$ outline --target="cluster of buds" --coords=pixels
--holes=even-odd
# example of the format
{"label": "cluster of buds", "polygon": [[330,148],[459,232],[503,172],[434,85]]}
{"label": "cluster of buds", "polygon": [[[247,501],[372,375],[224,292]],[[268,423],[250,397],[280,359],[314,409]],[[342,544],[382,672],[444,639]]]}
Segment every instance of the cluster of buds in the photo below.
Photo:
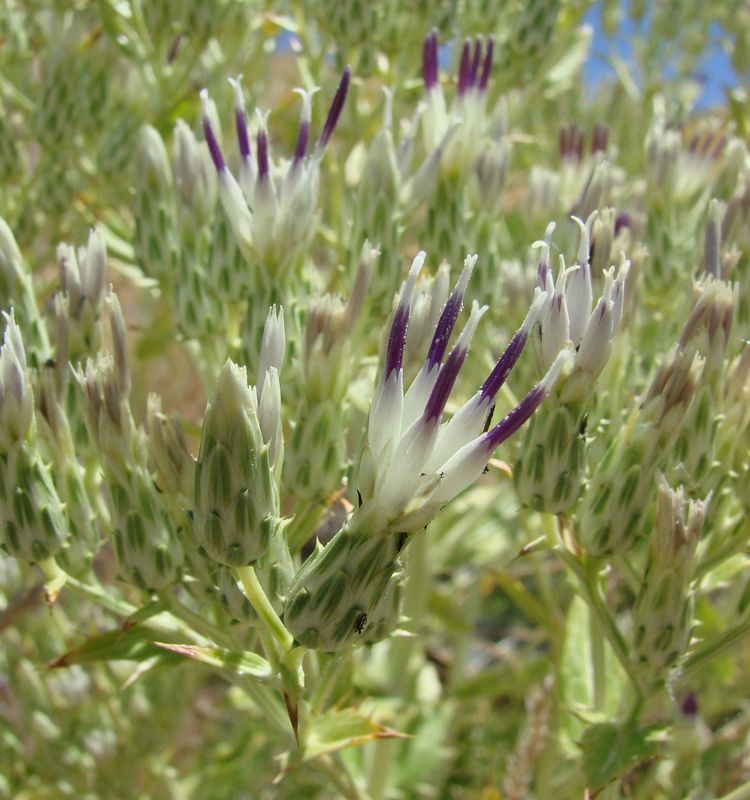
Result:
{"label": "cluster of buds", "polygon": [[12,311],[10,315],[4,313],[5,329],[3,343],[0,352],[0,544],[7,553],[21,560],[42,562],[56,555],[63,546],[67,535],[67,524],[64,509],[51,478],[50,470],[40,454],[35,429],[34,400],[22,337]]}
{"label": "cluster of buds", "polygon": [[684,489],[672,490],[662,475],[657,477],[658,486],[655,524],[648,541],[648,549],[641,587],[636,599],[633,611],[634,646],[640,662],[658,672],[675,664],[688,649],[693,621],[693,599],[690,587],[693,577],[697,545],[703,530],[708,501],[688,501]]}
{"label": "cluster of buds", "polygon": [[585,223],[574,217],[580,228],[580,244],[576,263],[568,269],[562,256],[557,281],[553,279],[549,261],[549,253],[554,222],[548,226],[545,240],[537,243],[543,248],[538,273],[539,286],[545,293],[546,301],[538,322],[538,351],[543,368],[548,370],[561,349],[572,345],[575,350],[572,368],[554,389],[555,399],[547,411],[535,416],[527,431],[521,454],[514,470],[516,488],[522,502],[535,509],[553,513],[568,512],[578,499],[585,473],[586,460],[585,437],[586,420],[597,378],[608,359],[614,337],[621,323],[629,264],[623,254],[617,275],[613,266],[604,271],[604,285],[599,299],[594,305],[590,256],[591,227],[596,217],[594,212]]}
{"label": "cluster of buds", "polygon": [[107,258],[104,240],[101,231],[95,229],[90,232],[87,246],[78,249],[77,254],[73,247],[64,243],[59,245],[57,252],[60,286],[60,293],[55,296],[55,309],[57,320],[64,329],[58,331],[58,358],[67,364],[68,360],[76,362],[83,356],[96,352],[100,347],[99,322],[103,308],[105,289],[105,274]]}
{"label": "cluster of buds", "polygon": [[705,360],[701,380],[683,429],[675,445],[676,466],[672,473],[680,476],[692,491],[699,489],[705,492],[709,487],[704,485],[710,471],[714,471],[714,444],[717,428],[722,422],[725,367],[738,297],[738,285],[722,280],[720,248],[721,243],[720,220],[721,210],[716,200],[710,203],[706,234],[706,247],[703,262],[706,272],[694,283],[694,309],[681,335],[680,346],[684,348],[694,347]]}
{"label": "cluster of buds", "polygon": [[481,476],[494,450],[530,418],[571,360],[567,348],[557,355],[546,375],[503,420],[488,429],[495,398],[522,353],[534,321],[545,300],[539,289],[526,322],[513,338],[479,390],[444,423],[442,417],[476,329],[487,308],[474,303],[467,323],[445,358],[477,256],[467,257],[463,270],[438,319],[423,366],[405,392],[403,358],[416,280],[426,258],[421,251],[414,260],[392,319],[384,355],[382,372],[371,404],[365,448],[361,460],[357,482],[360,505],[326,547],[319,546],[294,579],[284,611],[284,622],[300,644],[331,652],[358,641],[378,641],[398,623],[398,590],[401,580],[400,554],[412,536],[426,527],[440,509]]}
{"label": "cluster of buds", "polygon": [[379,251],[366,242],[361,251],[359,264],[347,302],[339,296],[327,295],[311,299],[307,311],[301,357],[302,377],[302,394],[294,417],[295,421],[288,446],[284,469],[285,484],[293,489],[295,499],[304,503],[312,501],[319,507],[327,497],[341,486],[343,471],[347,462],[346,447],[348,408],[346,397],[350,385],[352,356],[352,334],[363,306]]}
{"label": "cluster of buds", "polygon": [[117,296],[110,292],[105,299],[105,308],[109,317],[113,355],[100,353],[96,359],[88,359],[84,368],[76,371],[76,378],[84,394],[85,417],[89,435],[99,458],[106,486],[111,525],[107,528],[111,534],[121,573],[131,583],[141,588],[155,590],[164,588],[178,580],[183,559],[183,551],[174,523],[161,499],[149,468],[147,436],[143,428],[135,425],[130,408],[131,381],[125,325]]}
{"label": "cluster of buds", "polygon": [[[654,476],[667,459],[681,430],[700,379],[704,363],[691,336],[684,345],[678,343],[670,350],[637,407],[633,410],[620,429],[593,474],[579,508],[579,539],[588,552],[597,556],[623,553],[633,547],[640,535],[645,511],[652,493]],[[696,309],[687,323],[686,330],[693,328],[696,315],[705,320],[705,315]]]}

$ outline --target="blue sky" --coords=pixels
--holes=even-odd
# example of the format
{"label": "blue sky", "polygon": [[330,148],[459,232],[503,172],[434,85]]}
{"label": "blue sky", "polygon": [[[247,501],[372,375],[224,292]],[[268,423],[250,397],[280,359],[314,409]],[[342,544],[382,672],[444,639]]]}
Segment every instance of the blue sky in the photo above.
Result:
{"label": "blue sky", "polygon": [[[626,62],[632,60],[632,40],[643,32],[625,14],[623,22],[618,32],[612,38],[606,35],[602,27],[600,3],[596,3],[586,15],[586,22],[592,26],[593,32],[591,55],[585,66],[585,76],[590,85],[594,86],[600,81],[615,76],[609,60],[612,55],[617,55]],[[727,53],[723,51],[720,42],[720,33],[718,26],[711,29],[713,43],[704,59],[696,68],[695,76],[705,83],[698,103],[699,107],[706,108],[725,103],[725,89],[737,86],[737,78],[731,66]]]}

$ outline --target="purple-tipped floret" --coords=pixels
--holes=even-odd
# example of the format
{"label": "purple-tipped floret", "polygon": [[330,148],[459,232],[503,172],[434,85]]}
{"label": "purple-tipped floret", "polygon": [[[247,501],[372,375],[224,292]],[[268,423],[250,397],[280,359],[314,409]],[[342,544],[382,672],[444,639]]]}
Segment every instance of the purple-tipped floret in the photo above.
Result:
{"label": "purple-tipped floret", "polygon": [[246,113],[243,107],[239,106],[235,108],[235,122],[240,154],[243,160],[250,158],[251,152]]}
{"label": "purple-tipped floret", "polygon": [[528,339],[528,334],[525,329],[521,328],[515,334],[485,381],[481,388],[481,399],[494,398],[504,384],[523,351]]}
{"label": "purple-tipped floret", "polygon": [[306,153],[309,136],[309,130],[310,126],[308,121],[303,119],[300,124],[299,133],[294,152],[293,163],[296,164],[300,162],[304,159]]}
{"label": "purple-tipped floret", "polygon": [[211,157],[216,169],[220,173],[225,171],[226,167],[222,153],[211,124],[207,116],[203,117],[203,126],[204,134],[209,150]]}
{"label": "purple-tipped floret", "polygon": [[395,312],[389,336],[385,362],[384,379],[387,380],[394,371],[400,371],[402,367],[404,349],[410,314],[410,309],[409,304],[400,303]]}
{"label": "purple-tipped floret", "polygon": [[425,421],[439,421],[445,408],[448,399],[467,354],[467,349],[459,344],[453,348],[439,374],[425,407],[424,415]]}
{"label": "purple-tipped floret", "polygon": [[347,66],[343,73],[323,128],[318,141],[318,147],[325,148],[330,140],[336,127],[345,103],[351,79],[351,67]]}
{"label": "purple-tipped floret", "polygon": [[476,85],[481,57],[482,47],[482,43],[480,38],[476,39],[474,46],[473,56],[469,74],[469,87],[472,88]]}
{"label": "purple-tipped floret", "polygon": [[487,47],[480,77],[479,84],[479,90],[483,92],[487,87],[490,75],[492,65],[494,50],[494,36],[489,36],[487,43]]}
{"label": "purple-tipped floret", "polygon": [[464,42],[460,61],[458,77],[458,86],[457,90],[459,95],[463,95],[469,86],[471,47],[471,40],[467,38]]}
{"label": "purple-tipped floret", "polygon": [[463,293],[454,290],[446,302],[439,318],[428,352],[427,361],[430,369],[441,362],[462,307],[464,298]]}
{"label": "purple-tipped floret", "polygon": [[492,452],[502,443],[515,433],[533,414],[546,396],[547,392],[543,385],[537,384],[515,408],[511,410],[505,418],[483,435],[483,439],[488,452]]}
{"label": "purple-tipped floret", "polygon": [[630,216],[627,212],[622,212],[616,216],[614,227],[614,233],[616,237],[623,228],[632,228],[632,220]]}
{"label": "purple-tipped floret", "polygon": [[606,151],[608,144],[609,134],[609,130],[608,126],[601,124],[596,124],[593,132],[592,139],[591,150],[592,154]]}
{"label": "purple-tipped floret", "polygon": [[437,31],[433,29],[425,38],[423,46],[423,78],[425,90],[428,91],[438,85],[438,40]]}
{"label": "purple-tipped floret", "polygon": [[258,131],[257,138],[257,154],[258,176],[258,180],[262,181],[268,177],[269,173],[269,155],[268,138],[266,130],[262,128]]}

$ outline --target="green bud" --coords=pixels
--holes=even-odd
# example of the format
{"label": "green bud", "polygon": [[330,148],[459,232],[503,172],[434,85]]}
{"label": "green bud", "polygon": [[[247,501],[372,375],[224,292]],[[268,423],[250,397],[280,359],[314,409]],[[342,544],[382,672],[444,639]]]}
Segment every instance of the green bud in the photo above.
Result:
{"label": "green bud", "polygon": [[[532,417],[520,450],[520,456],[513,469],[515,486],[520,500],[527,506],[536,510],[557,514],[569,512],[578,499],[584,476],[586,463],[585,414],[582,403],[555,404],[554,399],[543,409]],[[555,394],[560,395],[557,388]]]}
{"label": "green bud", "polygon": [[319,547],[302,566],[291,587],[284,611],[284,623],[300,644],[325,652],[335,652],[351,644],[377,641],[387,636],[397,624],[402,572],[398,554],[403,538],[396,534],[373,536],[362,527],[365,523],[354,515],[326,547]]}
{"label": "green bud", "polygon": [[225,364],[204,417],[195,481],[195,538],[209,557],[227,566],[243,566],[254,564],[267,550],[278,521],[278,497],[269,459],[269,447],[264,443],[259,421],[255,392],[248,387],[245,367],[240,368],[230,360]]}
{"label": "green bud", "polygon": [[703,363],[693,349],[685,350],[675,346],[658,370],[644,398],[621,428],[602,459],[592,470],[592,479],[583,497],[579,513],[579,536],[582,544],[591,554],[599,556],[623,552],[632,547],[641,531],[643,516],[653,489],[653,478],[656,471],[668,456],[680,431],[700,377]]}
{"label": "green bud", "polygon": [[690,586],[693,576],[696,548],[702,532],[706,513],[707,501],[688,501],[684,489],[672,490],[662,475],[657,478],[658,488],[655,526],[650,535],[644,575],[633,611],[634,646],[640,661],[657,671],[674,665],[688,648],[692,627],[692,612],[693,600]]}
{"label": "green bud", "polygon": [[43,561],[55,555],[62,547],[66,537],[68,525],[62,505],[51,479],[48,467],[44,465],[30,443],[25,441],[17,444],[7,452],[0,455],[0,543],[7,553],[22,560],[37,562]]}

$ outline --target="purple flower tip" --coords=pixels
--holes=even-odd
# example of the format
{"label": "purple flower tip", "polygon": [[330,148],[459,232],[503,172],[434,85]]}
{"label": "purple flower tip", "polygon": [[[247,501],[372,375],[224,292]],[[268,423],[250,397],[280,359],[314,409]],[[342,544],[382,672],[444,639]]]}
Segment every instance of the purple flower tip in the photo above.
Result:
{"label": "purple flower tip", "polygon": [[460,61],[458,77],[458,95],[464,94],[469,87],[469,83],[471,64],[470,66],[471,50],[471,40],[467,38],[464,42]]}
{"label": "purple flower tip", "polygon": [[425,407],[424,416],[425,421],[439,421],[460,370],[467,354],[467,350],[459,344],[451,352],[445,364],[441,369]]}
{"label": "purple flower tip", "polygon": [[402,365],[404,348],[410,313],[410,308],[408,304],[400,303],[394,315],[387,347],[384,375],[384,380],[388,380],[392,372],[401,370]]}
{"label": "purple flower tip", "polygon": [[166,60],[167,64],[172,64],[177,58],[182,42],[184,39],[184,34],[180,32],[175,38],[172,43],[168,52]]}
{"label": "purple flower tip", "polygon": [[622,212],[616,216],[614,227],[614,232],[615,236],[624,228],[632,228],[632,220],[630,216],[627,212]]}
{"label": "purple flower tip", "polygon": [[591,152],[593,154],[606,151],[608,144],[609,134],[609,130],[608,126],[601,124],[596,124],[592,137]]}
{"label": "purple flower tip", "polygon": [[487,87],[492,65],[494,50],[494,37],[490,36],[487,43],[487,47],[483,64],[482,71],[479,82],[479,87],[480,91],[485,91]]}
{"label": "purple flower tip", "polygon": [[243,108],[238,107],[235,111],[235,121],[240,153],[243,160],[248,159],[251,153],[246,114]]}
{"label": "purple flower tip", "polygon": [[484,439],[488,452],[492,452],[502,443],[515,433],[533,414],[539,406],[547,393],[543,385],[539,384],[534,387],[518,405],[509,412],[507,416],[484,435]]}
{"label": "purple flower tip", "polygon": [[516,333],[481,387],[481,399],[494,398],[504,384],[523,351],[528,339],[528,333],[522,327]]}
{"label": "purple flower tip", "polygon": [[223,172],[226,168],[222,153],[214,132],[207,115],[203,116],[203,126],[204,134],[209,150],[211,157],[216,169],[219,173]]}
{"label": "purple flower tip", "polygon": [[482,43],[480,38],[476,39],[474,46],[473,56],[469,74],[469,85],[472,87],[476,85],[482,49]]}
{"label": "purple flower tip", "polygon": [[262,128],[257,135],[257,153],[258,175],[258,180],[261,181],[267,178],[269,173],[269,153],[267,132]]}
{"label": "purple flower tip", "polygon": [[294,153],[293,163],[297,164],[303,160],[306,152],[309,136],[309,122],[303,120],[300,124],[299,133]]}
{"label": "purple flower tip", "polygon": [[684,716],[693,717],[697,715],[699,711],[699,708],[697,696],[694,691],[690,690],[683,699],[681,705],[681,710]]}
{"label": "purple flower tip", "polygon": [[326,147],[332,136],[342,112],[348,92],[351,79],[351,67],[347,66],[343,73],[323,128],[318,141],[318,147],[322,149]]}
{"label": "purple flower tip", "polygon": [[423,46],[423,77],[425,90],[429,91],[437,85],[438,81],[438,37],[437,32],[434,28],[425,38]]}
{"label": "purple flower tip", "polygon": [[463,294],[455,290],[446,302],[436,326],[435,332],[428,351],[427,362],[430,368],[440,363],[444,355],[450,338],[463,304]]}

